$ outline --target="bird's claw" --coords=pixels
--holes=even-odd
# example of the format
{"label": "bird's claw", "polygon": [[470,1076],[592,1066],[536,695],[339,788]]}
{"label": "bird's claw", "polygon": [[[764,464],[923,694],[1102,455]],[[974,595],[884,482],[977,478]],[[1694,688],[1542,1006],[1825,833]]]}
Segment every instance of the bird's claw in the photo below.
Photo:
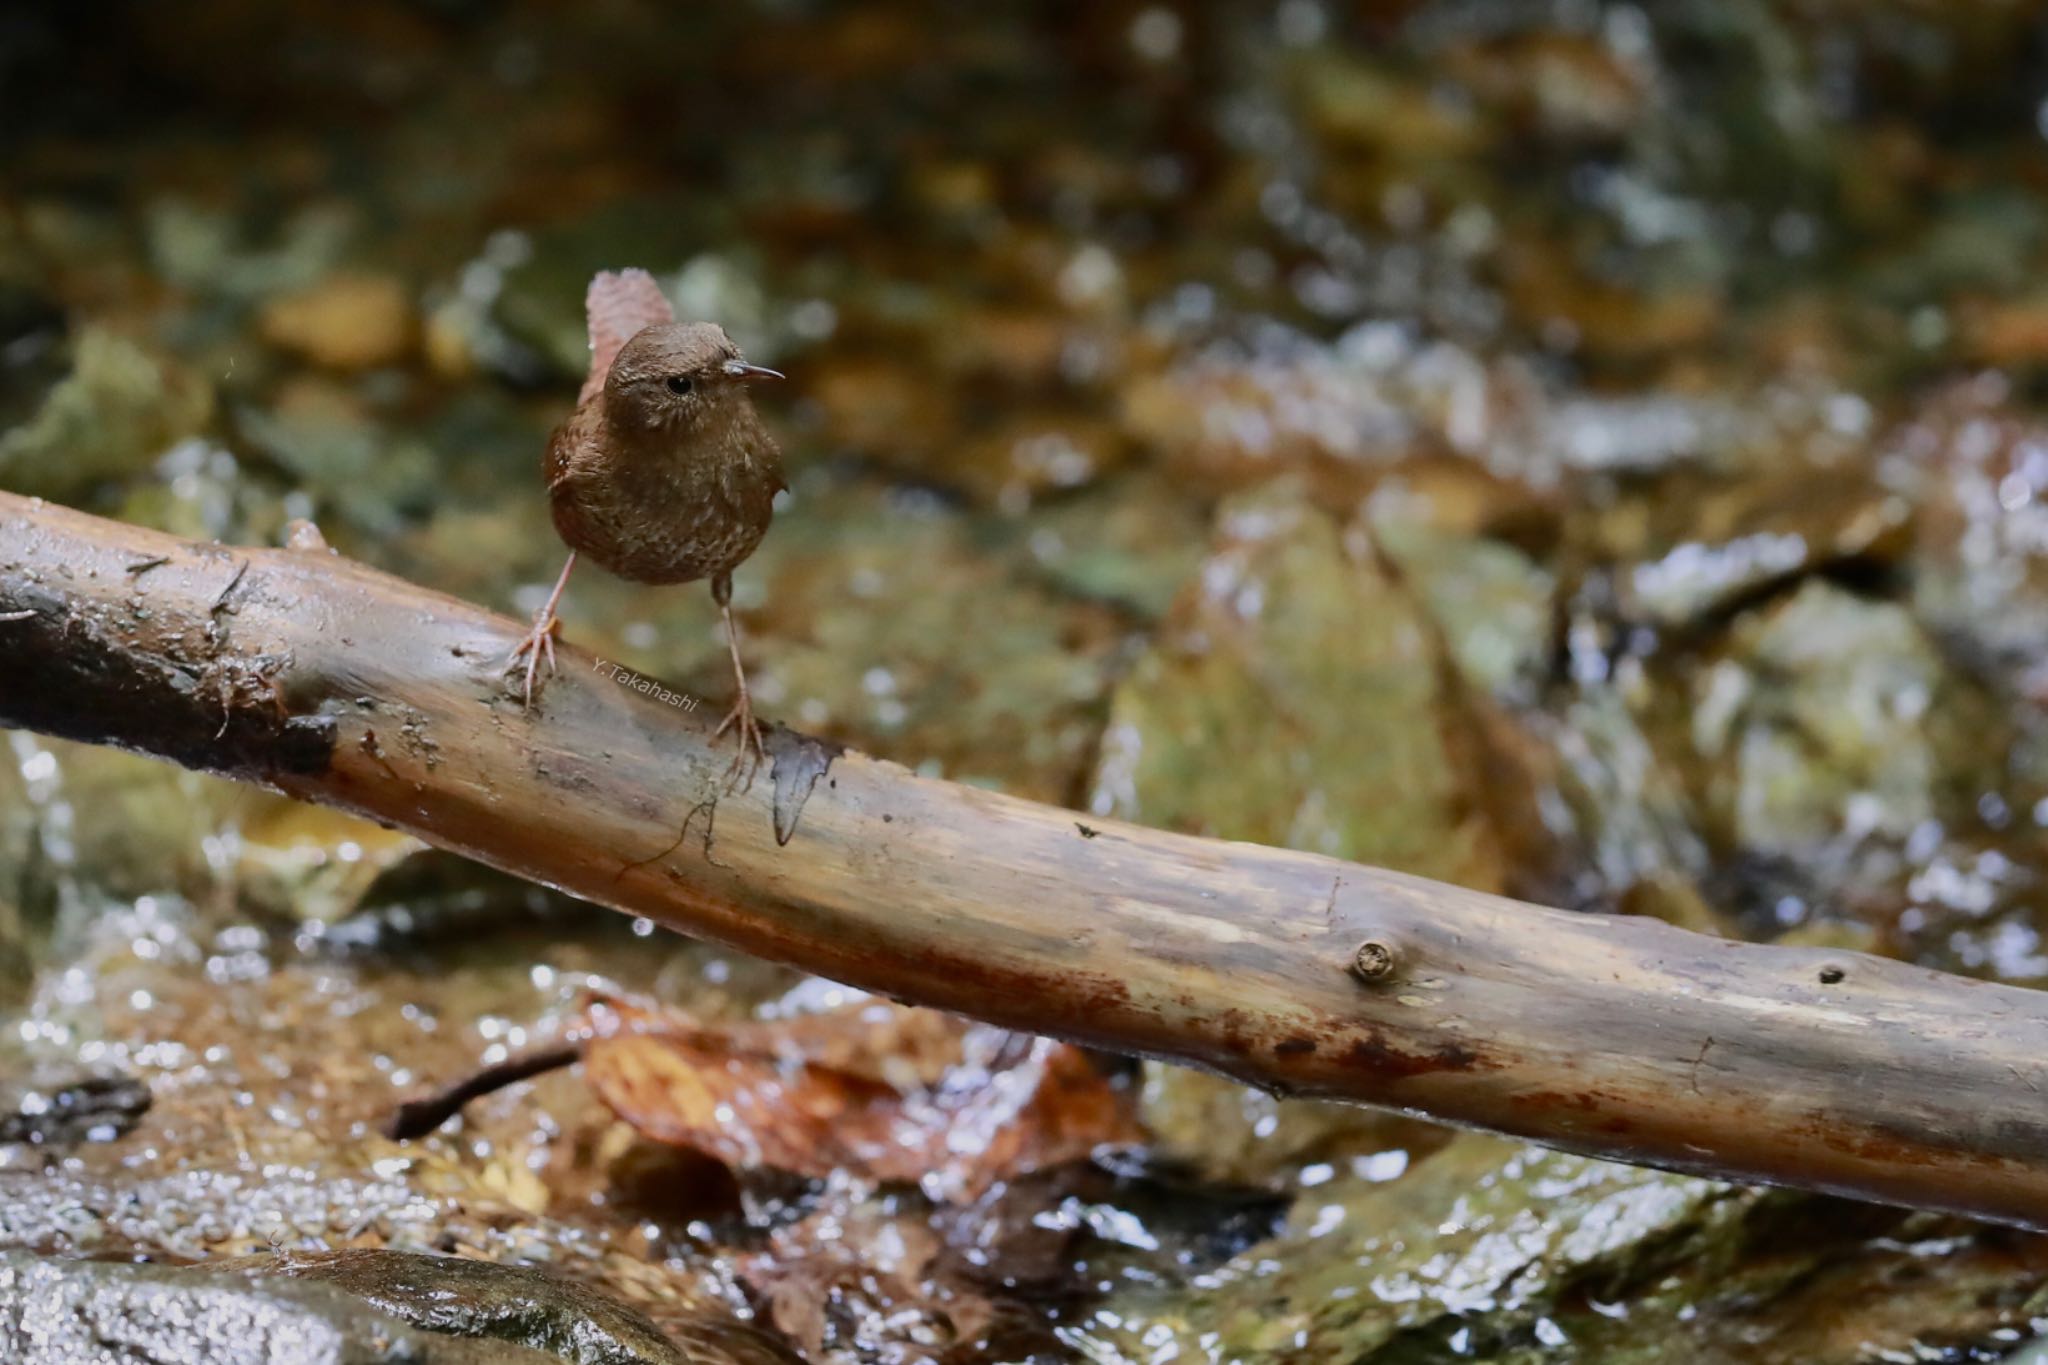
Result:
{"label": "bird's claw", "polygon": [[766,755],[762,729],[752,712],[750,698],[743,690],[714,734],[714,739],[722,737],[730,729],[736,731],[737,749],[727,773],[728,791],[742,788],[750,783]]}
{"label": "bird's claw", "polygon": [[544,610],[536,615],[534,623],[527,636],[515,647],[507,661],[505,671],[510,672],[519,667],[521,659],[525,659],[523,703],[525,709],[532,709],[540,663],[545,655],[548,673],[552,675],[556,670],[554,640],[560,629],[560,618],[552,612]]}

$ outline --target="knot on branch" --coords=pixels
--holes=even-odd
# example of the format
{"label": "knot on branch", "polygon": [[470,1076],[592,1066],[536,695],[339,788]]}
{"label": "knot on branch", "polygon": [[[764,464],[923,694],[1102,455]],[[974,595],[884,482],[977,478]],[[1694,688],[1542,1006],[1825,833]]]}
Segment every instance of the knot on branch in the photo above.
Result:
{"label": "knot on branch", "polygon": [[1391,945],[1379,940],[1367,940],[1359,945],[1354,952],[1349,967],[1353,975],[1364,983],[1379,983],[1392,975],[1397,965],[1396,953]]}

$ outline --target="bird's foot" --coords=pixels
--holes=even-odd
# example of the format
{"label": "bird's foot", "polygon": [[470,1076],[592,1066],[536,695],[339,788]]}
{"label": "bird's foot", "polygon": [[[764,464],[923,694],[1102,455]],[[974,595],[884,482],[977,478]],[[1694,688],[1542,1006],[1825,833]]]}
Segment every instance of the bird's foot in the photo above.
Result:
{"label": "bird's foot", "polygon": [[554,640],[560,630],[560,619],[551,609],[545,608],[536,615],[530,632],[511,653],[504,670],[509,673],[519,668],[524,658],[524,678],[523,701],[525,709],[531,711],[537,687],[539,667],[544,656],[550,676],[556,671]]}
{"label": "bird's foot", "polygon": [[727,774],[729,791],[743,788],[749,784],[765,756],[763,732],[752,711],[749,694],[742,688],[731,709],[714,733],[714,739],[721,737],[730,729],[736,732],[737,748]]}

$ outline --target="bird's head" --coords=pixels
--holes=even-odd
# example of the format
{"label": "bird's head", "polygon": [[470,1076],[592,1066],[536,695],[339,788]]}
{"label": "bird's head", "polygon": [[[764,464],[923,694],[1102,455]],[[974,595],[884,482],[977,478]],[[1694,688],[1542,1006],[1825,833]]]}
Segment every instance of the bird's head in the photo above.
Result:
{"label": "bird's head", "polygon": [[688,434],[719,422],[737,405],[747,405],[746,385],[758,379],[783,378],[778,372],[747,363],[721,327],[708,323],[652,325],[635,334],[620,350],[605,379],[604,394],[609,415],[615,423],[634,429]]}

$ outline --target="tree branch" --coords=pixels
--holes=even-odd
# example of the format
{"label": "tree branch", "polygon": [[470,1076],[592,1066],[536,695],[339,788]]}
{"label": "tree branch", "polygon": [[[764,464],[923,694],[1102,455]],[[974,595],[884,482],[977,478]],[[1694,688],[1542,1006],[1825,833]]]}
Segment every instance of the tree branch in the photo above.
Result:
{"label": "tree branch", "polygon": [[1690,934],[1651,920],[1562,913],[1324,857],[1162,833],[938,781],[776,728],[769,771],[737,793],[723,790],[729,754],[710,737],[712,707],[689,713],[622,685],[571,646],[536,715],[524,714],[499,675],[522,625],[323,552],[204,546],[0,493],[0,723],[134,749],[364,814],[494,866],[683,931],[892,996],[1035,1032],[1204,1066],[1271,1090],[1380,1104],[1630,1162],[1865,1197],[2048,1229],[2048,997],[1857,954],[1753,945]]}

